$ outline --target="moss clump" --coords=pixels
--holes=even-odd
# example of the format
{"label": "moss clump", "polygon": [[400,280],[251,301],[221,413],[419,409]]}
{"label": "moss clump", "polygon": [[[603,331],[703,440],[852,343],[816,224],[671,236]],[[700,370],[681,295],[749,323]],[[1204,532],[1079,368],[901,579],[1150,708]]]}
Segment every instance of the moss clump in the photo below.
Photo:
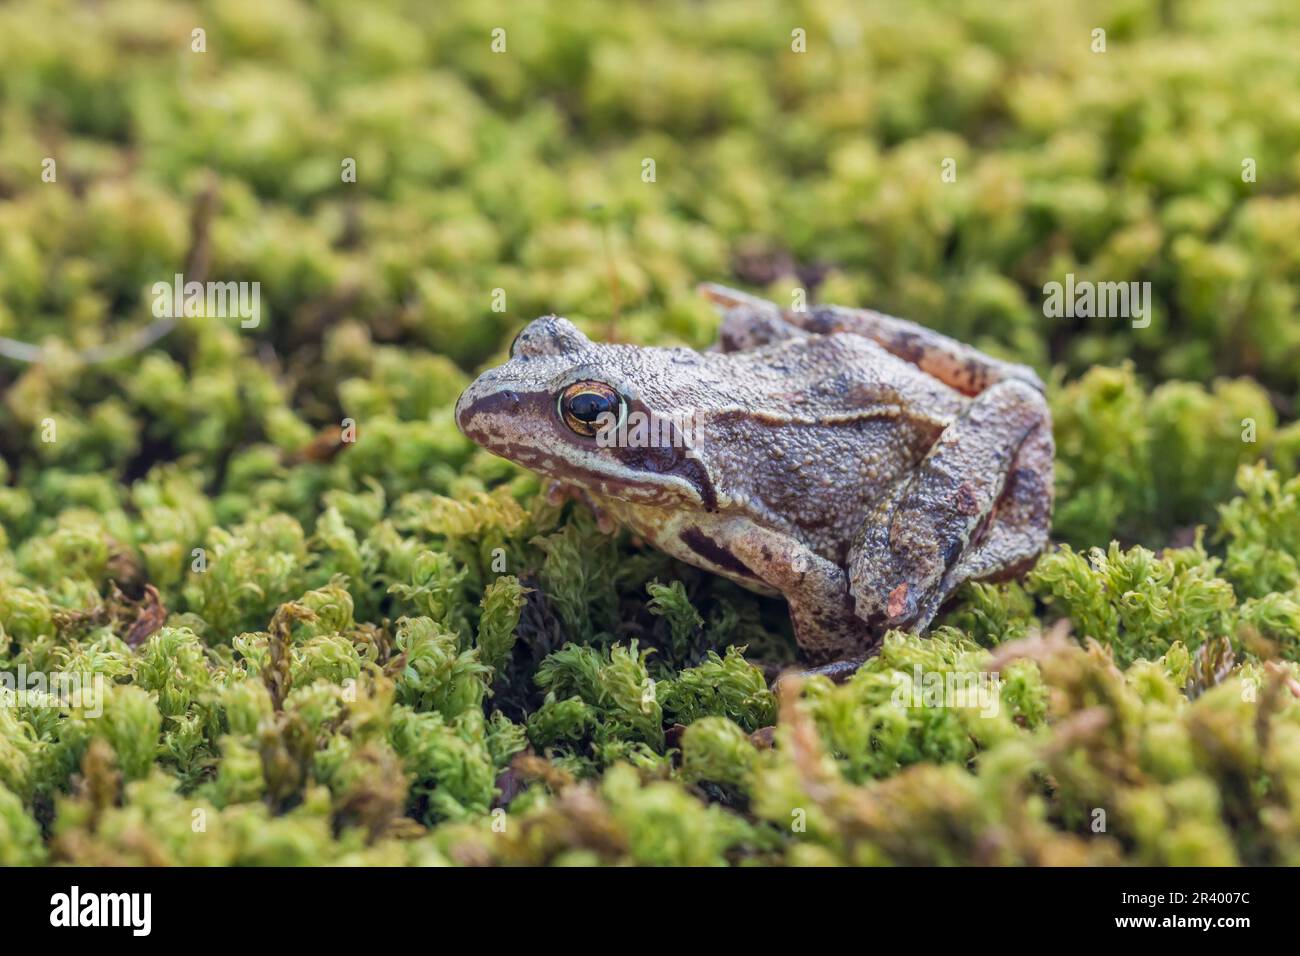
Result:
{"label": "moss clump", "polygon": [[1212,520],[1216,506],[1230,496],[1238,466],[1275,453],[1276,415],[1266,391],[1250,379],[1216,380],[1210,388],[1186,382],[1166,382],[1150,390],[1143,388],[1130,363],[1116,368],[1098,367],[1052,393],[1051,402],[1059,453],[1055,533],[1064,540],[1103,547],[1114,536],[1130,542],[1164,543],[1170,531]]}

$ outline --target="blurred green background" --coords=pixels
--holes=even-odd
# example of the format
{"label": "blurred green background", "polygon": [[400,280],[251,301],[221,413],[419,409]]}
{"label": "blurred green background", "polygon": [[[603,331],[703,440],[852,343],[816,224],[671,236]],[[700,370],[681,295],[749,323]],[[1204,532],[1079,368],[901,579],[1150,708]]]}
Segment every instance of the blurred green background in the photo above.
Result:
{"label": "blurred green background", "polygon": [[[143,287],[183,263],[190,203],[213,173],[222,199],[213,230],[212,275],[262,281],[274,317],[261,336],[286,349],[318,340],[331,317],[361,319],[379,338],[428,347],[471,367],[491,354],[513,323],[550,311],[600,319],[620,311],[627,337],[672,336],[703,345],[708,325],[690,290],[698,278],[741,278],[757,286],[812,285],[823,300],[871,305],[932,324],[978,344],[1077,372],[1130,357],[1159,378],[1247,372],[1291,393],[1300,359],[1295,310],[1300,162],[1300,14],[1287,2],[737,3],[310,3],[253,0],[213,4],[45,2],[0,9],[3,229],[0,334],[88,343],[139,314]],[[1081,278],[1152,281],[1159,305],[1151,328],[1043,319],[1041,287],[1071,271]],[[38,174],[43,156],[59,160],[59,187],[46,189]],[[491,289],[507,290],[508,313],[491,312]],[[356,159],[357,183],[340,182],[342,158]],[[206,30],[206,53],[191,52],[193,28]],[[940,181],[943,159],[956,160],[956,182]],[[656,183],[641,181],[645,157],[656,160]],[[793,30],[805,31],[806,53],[791,52]],[[1241,181],[1244,158],[1255,160],[1256,182]],[[492,53],[492,30],[505,30],[505,52]],[[1105,30],[1106,52],[1093,52],[1093,29]]]}

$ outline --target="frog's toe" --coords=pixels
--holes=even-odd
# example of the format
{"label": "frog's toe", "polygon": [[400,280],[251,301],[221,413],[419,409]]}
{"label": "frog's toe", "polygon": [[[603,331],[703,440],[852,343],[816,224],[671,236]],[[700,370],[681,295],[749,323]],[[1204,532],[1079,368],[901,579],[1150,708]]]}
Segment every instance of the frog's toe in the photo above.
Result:
{"label": "frog's toe", "polygon": [[907,582],[901,582],[890,591],[885,602],[886,622],[890,627],[901,627],[915,617],[918,606],[915,587]]}
{"label": "frog's toe", "polygon": [[795,680],[801,680],[816,676],[826,677],[836,684],[846,683],[862,666],[872,654],[861,654],[852,656],[815,667],[803,668],[792,668],[782,671],[771,684],[772,692],[780,695],[783,685]]}
{"label": "frog's toe", "polygon": [[922,589],[912,582],[904,580],[881,592],[865,592],[859,587],[853,588],[856,614],[877,632],[892,629],[922,630],[929,622],[930,616],[922,613],[928,605],[927,596]]}

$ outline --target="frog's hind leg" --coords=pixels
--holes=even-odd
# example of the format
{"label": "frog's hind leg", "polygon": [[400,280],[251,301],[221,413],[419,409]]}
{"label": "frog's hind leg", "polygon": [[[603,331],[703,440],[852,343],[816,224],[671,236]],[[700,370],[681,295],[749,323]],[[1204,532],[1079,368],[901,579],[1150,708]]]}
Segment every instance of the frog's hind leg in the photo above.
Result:
{"label": "frog's hind leg", "polygon": [[1042,393],[1044,386],[1036,372],[1027,366],[994,358],[973,347],[914,322],[870,310],[835,306],[816,306],[806,313],[784,313],[785,319],[814,334],[854,333],[869,338],[887,350],[967,396],[977,396],[996,384],[1007,381],[1020,381]]}
{"label": "frog's hind leg", "polygon": [[968,345],[919,324],[868,309],[818,305],[802,311],[784,309],[766,299],[707,282],[699,287],[700,292],[722,310],[726,316],[720,335],[720,351],[735,351],[798,335],[852,333],[869,338],[883,348],[966,395],[975,396],[1001,381],[1019,380],[1042,392],[1044,386],[1036,373],[1027,366],[996,359]]}
{"label": "frog's hind leg", "polygon": [[934,590],[920,608],[917,619],[929,621],[961,585],[970,581],[1001,580],[1015,577],[1030,569],[1047,546],[1050,534],[1053,491],[1053,444],[1050,429],[1043,425],[1034,431],[1022,446],[1009,473],[1006,486],[984,526],[976,535],[973,545],[946,572],[939,587]]}
{"label": "frog's hind leg", "polygon": [[[1034,429],[1017,453],[1003,490],[981,528],[977,528],[970,548],[947,570],[940,582],[920,603],[911,626],[913,630],[921,630],[933,619],[942,605],[966,582],[1013,577],[1030,567],[1047,545],[1050,530],[1053,474],[1053,443],[1050,429],[1044,424]],[[822,666],[784,671],[772,687],[792,677],[826,676],[836,684],[848,680],[875,650],[852,653]]]}
{"label": "frog's hind leg", "polygon": [[808,336],[810,333],[789,321],[776,304],[750,294],[706,282],[699,287],[700,292],[714,304],[722,314],[723,319],[715,349],[721,352],[747,351],[770,343]]}
{"label": "frog's hind leg", "polygon": [[728,311],[742,306],[752,312],[766,311],[781,314],[781,309],[777,304],[749,293],[715,283],[705,282],[697,286],[698,293],[706,298],[722,311]]}
{"label": "frog's hind leg", "polygon": [[856,613],[875,628],[902,627],[924,631],[943,601],[964,581],[1006,570],[1026,562],[1046,544],[1052,492],[1052,443],[1048,411],[1040,393],[1021,381],[1001,381],[977,396],[964,414],[946,428],[917,470],[898,484],[867,517],[849,555],[849,575]]}

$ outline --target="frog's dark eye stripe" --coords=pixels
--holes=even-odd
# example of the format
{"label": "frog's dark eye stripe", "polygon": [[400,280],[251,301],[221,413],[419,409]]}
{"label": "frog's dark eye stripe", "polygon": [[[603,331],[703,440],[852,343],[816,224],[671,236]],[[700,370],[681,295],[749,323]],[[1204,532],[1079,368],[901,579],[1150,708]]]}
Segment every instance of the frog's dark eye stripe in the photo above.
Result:
{"label": "frog's dark eye stripe", "polygon": [[622,421],[626,408],[626,402],[617,391],[605,383],[593,381],[582,381],[571,384],[560,392],[557,402],[557,412],[567,427],[577,434],[589,437],[596,435],[601,428]]}
{"label": "frog's dark eye stripe", "polygon": [[508,356],[511,358],[515,358],[517,353],[517,349],[524,331],[524,329],[520,329],[516,334],[512,340],[508,350]]}

